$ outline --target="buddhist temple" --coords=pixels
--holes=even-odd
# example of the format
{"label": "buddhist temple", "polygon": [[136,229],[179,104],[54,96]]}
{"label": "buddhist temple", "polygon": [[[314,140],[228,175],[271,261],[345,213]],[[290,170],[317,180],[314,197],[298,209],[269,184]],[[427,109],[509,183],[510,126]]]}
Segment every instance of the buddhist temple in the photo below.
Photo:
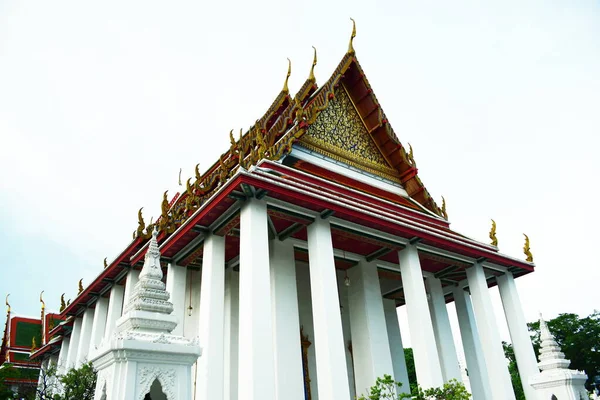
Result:
{"label": "buddhist temple", "polygon": [[[249,129],[230,133],[230,146],[204,173],[196,166],[195,176],[184,182],[185,191],[173,194],[157,188],[162,193],[160,218],[148,224],[141,208],[132,218],[133,238],[112,261],[60,311],[57,321],[33,355],[34,359],[62,370],[90,361],[104,369],[106,354],[118,354],[118,348],[143,341],[148,358],[140,358],[136,365],[99,376],[96,399],[131,400],[113,387],[123,378],[138,386],[135,398],[182,400],[176,393],[190,393],[195,400],[350,400],[366,392],[378,377],[389,374],[402,384],[400,391],[410,390],[396,309],[406,307],[418,381],[423,388],[438,387],[452,379],[462,380],[446,304],[455,302],[473,399],[515,399],[498,331],[497,318],[506,318],[523,382],[539,372],[514,280],[535,270],[527,236],[522,260],[500,252],[494,221],[487,244],[453,231],[444,200],[436,201],[419,176],[415,153],[428,149],[413,149],[397,135],[378,101],[354,50],[354,28],[347,49],[330,77],[319,85],[316,78],[317,53],[300,91],[292,95],[288,88],[289,69],[272,103]],[[164,377],[175,376],[175,367],[168,367],[175,347],[185,344],[200,347],[190,368],[188,382]],[[498,286],[505,315],[494,315],[489,288]],[[140,271],[160,264],[161,274],[155,274],[153,283],[140,279]],[[143,296],[146,314],[160,300],[153,318],[133,315]],[[525,387],[527,399],[535,399],[533,388]],[[159,261],[144,267],[149,256]]]}
{"label": "buddhist temple", "polygon": [[[32,392],[37,385],[40,372],[40,362],[36,360],[31,360],[30,355],[38,346],[42,344],[42,320],[39,318],[34,318],[15,315],[11,310],[7,295],[6,302],[8,308],[6,322],[0,350],[0,369],[7,369],[3,374],[6,378],[4,382],[5,386],[9,387],[14,393],[22,395]],[[52,316],[48,316],[47,323],[51,320]]]}

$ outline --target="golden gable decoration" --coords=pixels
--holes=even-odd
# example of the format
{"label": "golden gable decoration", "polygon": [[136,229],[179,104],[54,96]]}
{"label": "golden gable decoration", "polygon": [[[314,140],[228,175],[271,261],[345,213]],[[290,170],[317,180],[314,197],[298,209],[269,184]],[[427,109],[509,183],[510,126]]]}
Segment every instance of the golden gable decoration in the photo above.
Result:
{"label": "golden gable decoration", "polygon": [[331,158],[376,174],[392,179],[397,180],[393,175],[394,171],[388,164],[370,135],[349,96],[342,85],[335,90],[333,99],[329,103],[326,109],[321,112],[305,134],[300,138],[300,143],[310,149]]}

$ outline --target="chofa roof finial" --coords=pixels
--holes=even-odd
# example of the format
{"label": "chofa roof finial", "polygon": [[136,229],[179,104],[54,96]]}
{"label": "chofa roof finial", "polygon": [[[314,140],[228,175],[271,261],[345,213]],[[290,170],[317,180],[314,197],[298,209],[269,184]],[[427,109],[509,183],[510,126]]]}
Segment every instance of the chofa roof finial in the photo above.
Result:
{"label": "chofa roof finial", "polygon": [[288,58],[287,57],[288,63],[288,69],[286,77],[282,91],[286,93],[289,93],[288,82],[291,75],[291,60]]}
{"label": "chofa roof finial", "polygon": [[525,255],[527,256],[526,261],[532,263],[533,261],[533,256],[530,250],[530,242],[529,237],[525,234],[523,234],[525,238],[525,243],[523,249]]}
{"label": "chofa roof finial", "polygon": [[348,54],[354,54],[355,52],[354,48],[353,47],[353,40],[356,36],[356,27],[355,20],[352,18],[350,18],[353,24],[353,27],[351,37],[349,43],[348,50]]}
{"label": "chofa roof finial", "polygon": [[10,295],[11,294],[7,294],[6,296],[5,303],[7,307],[7,314],[10,314],[11,312],[11,306],[9,302],[8,303],[8,299]]}
{"label": "chofa roof finial", "polygon": [[448,220],[448,216],[447,212],[446,203],[444,196],[442,196],[442,201],[441,214],[444,219]]}
{"label": "chofa roof finial", "polygon": [[489,238],[491,239],[491,243],[490,244],[497,247],[498,246],[498,242],[496,234],[496,222],[492,219],[491,218],[492,225],[491,229],[489,233]]}
{"label": "chofa roof finial", "polygon": [[314,73],[314,69],[317,64],[317,51],[315,47],[313,45],[312,47],[314,51],[314,55],[312,64],[309,77],[308,79],[313,82],[317,80],[316,79]]}

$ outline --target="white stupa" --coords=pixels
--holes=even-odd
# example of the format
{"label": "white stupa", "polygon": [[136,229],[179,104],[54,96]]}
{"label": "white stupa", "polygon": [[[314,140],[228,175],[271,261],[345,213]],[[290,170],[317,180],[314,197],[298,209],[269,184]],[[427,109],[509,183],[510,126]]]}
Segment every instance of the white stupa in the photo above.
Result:
{"label": "white stupa", "polygon": [[157,241],[157,231],[153,231],[141,273],[122,316],[117,322],[117,329],[114,335],[105,342],[101,343],[100,348],[91,357],[93,363],[98,372],[95,400],[143,400],[149,398],[153,400],[165,399],[170,400],[192,400],[192,382],[191,367],[202,353],[197,339],[191,340],[184,337],[169,334],[177,325],[178,321],[172,313],[173,305],[169,301],[170,296],[162,280],[163,275],[160,263],[160,254]]}
{"label": "white stupa", "polygon": [[545,321],[540,314],[541,347],[538,366],[541,372],[530,379],[529,383],[536,389],[537,397],[540,400],[585,400],[590,399],[584,385],[587,379],[587,375],[581,371],[568,369],[571,361],[566,359],[554,337],[549,330]]}

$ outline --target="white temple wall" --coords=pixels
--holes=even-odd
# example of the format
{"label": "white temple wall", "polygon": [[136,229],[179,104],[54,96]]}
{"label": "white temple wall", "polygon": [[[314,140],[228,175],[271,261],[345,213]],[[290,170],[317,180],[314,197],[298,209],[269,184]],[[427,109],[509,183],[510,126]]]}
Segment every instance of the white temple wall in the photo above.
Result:
{"label": "white temple wall", "polygon": [[317,376],[315,352],[315,343],[313,323],[312,312],[312,306],[310,280],[308,263],[303,262],[296,262],[296,271],[298,295],[298,304],[300,320],[300,324],[304,335],[308,335],[308,340],[313,343],[308,349],[307,354],[311,393],[311,400],[318,400],[318,393]]}
{"label": "white temple wall", "polygon": [[[348,287],[345,286],[344,280],[346,275],[344,271],[338,270],[337,273],[338,288],[340,299],[340,307],[345,350],[349,385],[351,398],[354,399],[356,395],[354,371],[354,367],[353,356],[350,350],[349,346],[351,342],[350,308],[348,298]],[[358,390],[358,395],[363,394],[364,391]]]}
{"label": "white temple wall", "polygon": [[239,317],[238,313],[239,307],[239,272],[230,267],[225,273],[225,295],[224,346],[224,400],[237,400],[238,396],[238,354],[239,332]]}
{"label": "white temple wall", "polygon": [[[183,304],[184,311],[183,313],[184,317],[183,324],[183,336],[190,338],[198,337],[199,331],[199,320],[200,300],[201,278],[201,270],[194,270],[188,269],[187,274],[185,292],[185,300]],[[192,307],[191,315],[189,315],[189,307],[191,303]]]}
{"label": "white temple wall", "polygon": [[177,327],[171,333],[175,335],[183,335],[184,317],[186,313],[185,299],[187,278],[187,268],[177,265],[173,263],[169,263],[167,268],[166,283],[166,289],[170,296],[170,300],[173,304],[174,309],[173,314],[177,317],[178,323]]}

